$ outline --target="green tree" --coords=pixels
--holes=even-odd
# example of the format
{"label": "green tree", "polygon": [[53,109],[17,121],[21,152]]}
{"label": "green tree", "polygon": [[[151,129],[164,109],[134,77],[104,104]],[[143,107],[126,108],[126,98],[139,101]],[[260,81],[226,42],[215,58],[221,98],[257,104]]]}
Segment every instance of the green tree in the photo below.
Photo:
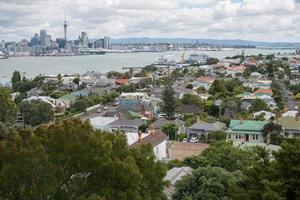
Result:
{"label": "green tree", "polygon": [[231,191],[237,188],[240,178],[240,173],[231,173],[222,168],[215,167],[211,167],[203,168],[202,167],[193,171],[191,175],[186,176],[181,180],[176,183],[176,190],[173,196],[174,200],[194,199],[201,200],[208,200],[206,199],[215,200],[227,200],[232,199],[232,195]]}
{"label": "green tree", "polygon": [[24,119],[24,123],[30,125],[35,126],[44,123],[48,123],[54,119],[54,112],[50,104],[40,100],[33,100],[29,101],[23,101],[20,106],[20,109]]}
{"label": "green tree", "polygon": [[16,105],[12,100],[10,91],[6,88],[2,87],[0,87],[0,122],[2,122],[6,124],[14,124],[17,114],[18,110]]}
{"label": "green tree", "polygon": [[74,83],[78,86],[79,86],[80,80],[80,79],[81,78],[77,77],[73,79],[73,83]]}
{"label": "green tree", "polygon": [[278,174],[278,179],[282,184],[282,188],[280,189],[284,192],[285,199],[291,200],[295,200],[300,198],[300,170],[299,172],[300,166],[300,139],[295,139],[297,140],[293,140],[289,143],[284,143],[281,145],[281,149],[276,152],[273,152],[275,159],[275,164],[276,174]]}
{"label": "green tree", "polygon": [[67,200],[80,199],[96,200],[101,199],[111,200],[120,199],[133,199],[137,200],[148,199],[150,200],[163,199],[163,189],[165,184],[163,179],[166,174],[166,168],[164,164],[160,162],[156,162],[152,145],[143,145],[133,148],[129,148],[125,137],[121,134],[104,133],[93,129],[88,122],[83,123],[80,119],[73,119],[47,126],[41,126],[33,130],[22,130],[17,133],[11,132],[8,138],[0,142],[0,194],[1,198],[14,200],[25,199],[31,199],[35,200],[44,199],[63,199]]}
{"label": "green tree", "polygon": [[73,109],[75,111],[85,112],[86,110],[87,107],[88,109],[88,105],[87,100],[83,99],[79,99],[75,101],[73,105],[72,103],[71,109]]}
{"label": "green tree", "polygon": [[185,164],[193,168],[204,167],[220,167],[225,169],[228,171],[232,172],[238,170],[239,170],[244,166],[248,165],[251,161],[251,157],[247,151],[233,146],[233,144],[229,143],[222,141],[224,142],[217,142],[210,145],[209,148],[205,149],[200,155],[196,156],[187,157],[184,161],[184,165]]}
{"label": "green tree", "polygon": [[259,99],[255,99],[251,104],[250,110],[251,112],[255,112],[263,110],[269,110],[268,106],[263,100]]}
{"label": "green tree", "polygon": [[191,84],[189,84],[185,87],[188,89],[193,89],[193,85]]}
{"label": "green tree", "polygon": [[207,137],[207,141],[210,143],[218,142],[220,141],[224,141],[226,140],[226,136],[227,136],[226,132],[222,131],[214,131],[216,132],[212,132],[208,133]]}
{"label": "green tree", "polygon": [[22,74],[18,71],[14,71],[11,80],[13,91],[19,91],[20,86],[22,82],[21,75]]}
{"label": "green tree", "polygon": [[214,58],[208,58],[206,63],[207,65],[218,64],[219,60],[220,59]]}
{"label": "green tree", "polygon": [[261,200],[283,200],[282,195],[281,188],[281,184],[278,180],[277,174],[275,171],[273,163],[271,161],[271,154],[265,147],[257,146],[248,151],[253,157],[251,164],[242,168],[243,178],[242,184],[240,184],[244,186],[240,188],[242,193],[243,193],[243,197],[237,198],[238,199]]}
{"label": "green tree", "polygon": [[176,108],[177,107],[176,104],[175,92],[173,87],[173,83],[171,79],[166,78],[164,81],[164,88],[162,92],[162,101],[160,105],[161,111],[163,113],[166,115],[167,119],[173,119],[175,114]]}
{"label": "green tree", "polygon": [[178,128],[175,124],[169,123],[171,124],[167,124],[162,127],[162,131],[167,135],[168,135],[170,140],[175,140],[176,138],[176,134],[178,130]]}

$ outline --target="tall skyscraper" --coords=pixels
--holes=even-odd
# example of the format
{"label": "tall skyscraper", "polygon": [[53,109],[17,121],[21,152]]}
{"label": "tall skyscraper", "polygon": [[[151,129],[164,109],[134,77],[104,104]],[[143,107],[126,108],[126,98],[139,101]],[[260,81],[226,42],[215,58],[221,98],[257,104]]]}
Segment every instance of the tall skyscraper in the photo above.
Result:
{"label": "tall skyscraper", "polygon": [[40,44],[40,38],[37,32],[32,38],[31,41],[31,46],[34,46]]}
{"label": "tall skyscraper", "polygon": [[40,29],[40,41],[42,46],[46,47],[47,34],[46,30],[42,29],[41,31]]}
{"label": "tall skyscraper", "polygon": [[51,37],[52,36],[48,35],[46,37],[46,47],[50,47],[51,45]]}
{"label": "tall skyscraper", "polygon": [[65,11],[65,18],[63,26],[64,28],[64,38],[66,42],[67,40],[67,28],[68,24],[67,26],[66,15],[66,9]]}
{"label": "tall skyscraper", "polygon": [[111,47],[110,42],[110,38],[108,37],[104,37],[104,49],[110,49],[110,45]]}

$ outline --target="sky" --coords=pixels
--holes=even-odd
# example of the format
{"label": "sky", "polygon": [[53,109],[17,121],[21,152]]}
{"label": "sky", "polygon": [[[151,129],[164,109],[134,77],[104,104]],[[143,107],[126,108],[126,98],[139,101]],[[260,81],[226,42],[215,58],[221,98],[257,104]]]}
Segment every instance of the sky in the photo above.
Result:
{"label": "sky", "polygon": [[46,29],[52,38],[63,37],[63,25],[65,9],[67,9],[68,39],[76,39],[82,30],[88,33],[89,38],[100,38],[104,36],[109,36],[112,38],[135,37],[168,37],[172,38],[176,37],[197,38],[230,39],[240,39],[262,41],[300,42],[300,0],[0,0],[0,40],[11,41],[16,41],[24,38],[29,39],[41,29]]}

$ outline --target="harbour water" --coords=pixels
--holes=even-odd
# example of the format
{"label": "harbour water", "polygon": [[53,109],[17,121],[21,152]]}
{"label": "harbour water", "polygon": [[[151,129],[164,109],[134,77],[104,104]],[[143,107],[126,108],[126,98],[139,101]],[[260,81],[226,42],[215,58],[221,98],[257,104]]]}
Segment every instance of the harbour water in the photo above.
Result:
{"label": "harbour water", "polygon": [[[64,57],[10,57],[7,59],[0,59],[0,83],[4,83],[9,81],[12,75],[13,71],[18,70],[22,72],[25,76],[30,78],[40,74],[49,75],[64,74],[79,73],[83,73],[87,71],[98,71],[103,73],[114,70],[117,71],[122,71],[122,67],[141,67],[155,62],[162,56],[171,60],[180,61],[183,52],[186,60],[190,54],[196,51],[189,51],[185,52],[177,51],[175,52],[154,52],[132,53],[111,53],[103,55],[74,56]],[[271,54],[272,53],[290,53],[296,51],[293,49],[260,49],[244,49],[245,55]],[[198,51],[195,53],[204,53],[211,57],[215,57],[219,59],[234,55],[241,54],[242,49],[233,49],[235,50],[223,51]]]}

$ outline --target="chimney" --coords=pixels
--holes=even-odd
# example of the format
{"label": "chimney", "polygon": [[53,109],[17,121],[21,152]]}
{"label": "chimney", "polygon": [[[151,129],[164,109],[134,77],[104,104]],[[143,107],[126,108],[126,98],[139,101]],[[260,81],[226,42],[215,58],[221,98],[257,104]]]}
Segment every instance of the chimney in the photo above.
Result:
{"label": "chimney", "polygon": [[140,142],[142,138],[142,131],[140,129],[138,132],[138,142]]}
{"label": "chimney", "polygon": [[151,125],[148,130],[148,132],[152,137],[155,133],[155,131],[154,126]]}

